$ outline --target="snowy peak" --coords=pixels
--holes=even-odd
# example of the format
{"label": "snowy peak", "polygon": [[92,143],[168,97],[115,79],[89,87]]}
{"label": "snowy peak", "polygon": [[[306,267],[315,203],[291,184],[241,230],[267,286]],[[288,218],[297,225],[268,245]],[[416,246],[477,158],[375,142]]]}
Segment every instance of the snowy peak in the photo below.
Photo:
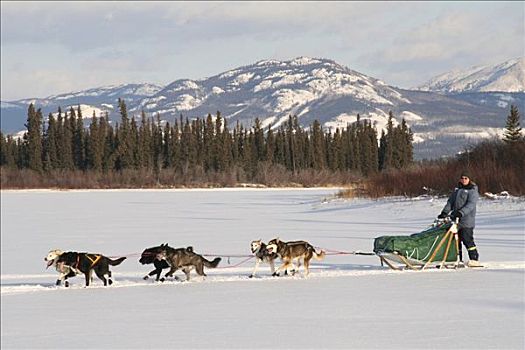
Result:
{"label": "snowy peak", "polygon": [[456,70],[437,76],[417,89],[424,91],[430,91],[450,93],[473,92],[525,92],[525,57],[505,61],[500,64],[485,66],[478,66],[463,70]]}
{"label": "snowy peak", "polygon": [[347,97],[354,99],[365,105],[374,104],[393,106],[401,102],[409,102],[399,91],[378,80],[352,70],[328,59],[306,57],[302,56],[287,61],[271,60],[262,60],[253,64],[233,69],[205,79],[195,80],[178,80],[170,84],[156,94],[143,100],[135,109],[145,109],[146,112],[176,114],[185,111],[200,115],[210,112],[204,108],[211,105],[216,106],[212,110],[220,109],[225,117],[232,117],[241,113],[248,114],[251,118],[266,115],[278,117],[293,114],[301,115],[307,113],[312,104]]}

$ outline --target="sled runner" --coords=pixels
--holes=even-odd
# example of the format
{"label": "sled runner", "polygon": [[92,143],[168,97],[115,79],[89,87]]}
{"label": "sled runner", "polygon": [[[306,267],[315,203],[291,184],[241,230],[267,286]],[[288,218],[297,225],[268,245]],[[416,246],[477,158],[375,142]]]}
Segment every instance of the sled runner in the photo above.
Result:
{"label": "sled runner", "polygon": [[447,219],[441,220],[436,220],[427,230],[407,236],[383,236],[375,238],[374,243],[374,253],[379,257],[382,264],[385,264],[392,269],[399,270],[405,269],[422,270],[429,267],[448,268],[452,267],[457,269],[460,265],[459,260],[459,242],[457,224]]}

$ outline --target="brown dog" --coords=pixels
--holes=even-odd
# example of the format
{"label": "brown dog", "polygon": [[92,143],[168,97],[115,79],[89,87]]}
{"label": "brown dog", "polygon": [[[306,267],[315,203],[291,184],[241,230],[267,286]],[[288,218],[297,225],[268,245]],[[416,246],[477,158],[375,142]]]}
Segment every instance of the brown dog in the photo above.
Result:
{"label": "brown dog", "polygon": [[297,241],[287,242],[281,241],[278,237],[269,241],[266,248],[269,253],[276,253],[283,261],[283,265],[277,269],[274,275],[279,275],[279,271],[286,270],[291,266],[293,266],[293,261],[297,259],[299,269],[302,260],[304,265],[305,275],[308,277],[310,260],[313,258],[320,260],[324,258],[325,252],[321,250],[318,254],[312,245],[305,241]]}

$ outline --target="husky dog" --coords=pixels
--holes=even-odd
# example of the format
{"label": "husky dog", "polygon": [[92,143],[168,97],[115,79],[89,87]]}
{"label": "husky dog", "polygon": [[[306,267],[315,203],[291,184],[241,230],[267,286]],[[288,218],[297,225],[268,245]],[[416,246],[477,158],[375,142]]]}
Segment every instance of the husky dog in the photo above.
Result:
{"label": "husky dog", "polygon": [[286,269],[291,265],[293,266],[294,259],[297,259],[299,268],[302,258],[305,271],[305,275],[308,277],[310,260],[313,258],[320,260],[324,258],[325,252],[321,250],[318,254],[312,245],[305,241],[282,242],[278,237],[268,242],[267,249],[270,253],[276,253],[283,261],[283,265],[277,269],[274,275],[279,275],[279,272]]}
{"label": "husky dog", "polygon": [[167,243],[158,246],[145,249],[142,253],[139,262],[144,265],[147,264],[154,264],[155,269],[150,272],[142,278],[145,280],[149,279],[150,276],[156,275],[155,281],[159,281],[162,270],[170,267],[166,260],[159,260],[156,258],[163,248],[168,247]]}
{"label": "husky dog", "polygon": [[[123,257],[113,260],[103,255],[99,254],[72,252],[62,252],[56,261],[57,265],[61,263],[69,267],[74,271],[78,271],[85,275],[86,288],[92,279],[92,272],[95,271],[95,273],[103,282],[105,286],[113,284],[111,271],[109,269],[109,265],[115,266],[120,264],[127,257]],[[106,280],[106,274],[108,277]]]}
{"label": "husky dog", "polygon": [[164,281],[168,277],[173,276],[177,269],[181,268],[186,276],[186,281],[190,281],[190,272],[193,267],[196,271],[200,276],[207,276],[204,272],[204,266],[215,269],[221,260],[220,256],[211,261],[209,261],[202,256],[194,252],[192,247],[174,249],[168,246],[164,246],[157,255],[157,260],[165,260],[170,265],[170,269],[160,281]]}
{"label": "husky dog", "polygon": [[81,273],[81,272],[67,265],[63,262],[57,263],[57,261],[63,253],[63,251],[59,249],[56,249],[49,251],[48,255],[44,259],[47,263],[46,269],[51,266],[55,266],[56,271],[60,274],[56,282],[57,287],[61,284],[63,280],[65,287],[69,287],[69,281],[66,280],[70,277],[73,277]]}
{"label": "husky dog", "polygon": [[251,242],[251,251],[255,256],[256,260],[254,269],[251,275],[249,275],[250,278],[254,277],[257,269],[261,262],[266,262],[270,264],[272,276],[275,272],[274,260],[278,258],[277,253],[269,253],[267,249],[267,245],[261,240],[255,240]]}

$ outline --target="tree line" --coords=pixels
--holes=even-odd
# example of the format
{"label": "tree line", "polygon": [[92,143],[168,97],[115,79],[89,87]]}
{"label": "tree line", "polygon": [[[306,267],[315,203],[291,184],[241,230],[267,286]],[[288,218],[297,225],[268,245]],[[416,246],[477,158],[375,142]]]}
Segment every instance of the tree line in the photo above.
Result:
{"label": "tree line", "polygon": [[402,169],[413,163],[412,132],[404,120],[394,127],[394,117],[390,111],[386,132],[382,132],[378,145],[376,128],[369,120],[362,119],[357,114],[357,122],[335,130],[325,130],[316,119],[307,129],[300,127],[297,116],[291,116],[277,128],[263,128],[260,119],[255,119],[252,127],[246,128],[238,122],[231,128],[218,111],[214,117],[210,114],[205,118],[188,119],[182,116],[173,122],[161,122],[160,116],[148,117],[143,111],[138,119],[129,116],[124,100],[119,99],[120,121],[114,124],[110,122],[107,114],[97,117],[94,112],[88,127],[84,127],[84,119],[80,107],[63,111],[59,107],[56,116],[50,112],[46,122],[41,111],[32,104],[28,107],[26,127],[27,131],[22,138],[15,139],[10,135],[5,136],[0,130],[0,166],[11,169],[28,169],[44,175],[55,170],[111,173],[132,169],[147,170],[158,174],[163,169],[170,169],[180,174],[187,174],[197,169],[205,173],[222,173],[234,168],[241,168],[249,179],[253,179],[260,164],[283,167],[291,173],[306,169],[338,171],[346,171],[366,176],[390,169]]}
{"label": "tree line", "polygon": [[[478,184],[480,194],[487,192],[497,193],[506,191],[515,196],[525,196],[525,138],[520,123],[520,114],[517,106],[511,105],[509,113],[506,120],[504,133],[501,138],[486,139],[477,144],[467,148],[456,156],[444,159],[437,159],[419,162],[408,168],[378,173],[366,178],[362,186],[366,188],[365,195],[378,198],[386,196],[418,196],[425,192],[432,195],[449,195],[451,190],[457,183],[459,175],[464,171],[468,170],[473,181]],[[354,190],[347,190],[340,195],[351,197],[360,194]]]}

